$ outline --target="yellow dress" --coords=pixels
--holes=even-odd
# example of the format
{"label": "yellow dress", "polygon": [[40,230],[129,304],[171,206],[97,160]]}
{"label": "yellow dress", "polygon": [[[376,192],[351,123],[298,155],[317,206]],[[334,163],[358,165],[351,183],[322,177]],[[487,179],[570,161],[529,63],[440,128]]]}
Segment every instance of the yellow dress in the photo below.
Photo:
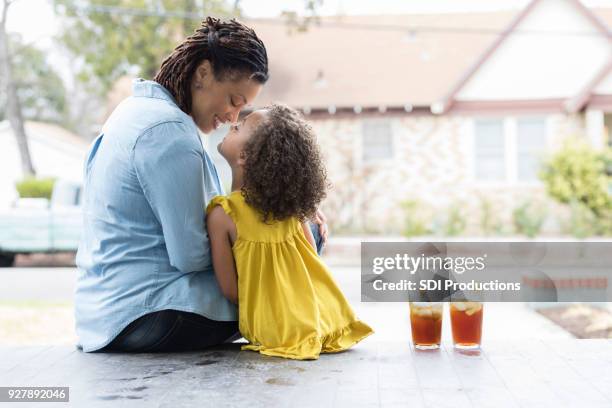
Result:
{"label": "yellow dress", "polygon": [[328,270],[306,238],[297,217],[265,224],[257,211],[247,204],[239,191],[234,191],[228,196],[215,196],[207,206],[207,212],[219,204],[236,224],[237,238],[232,248],[238,277],[239,327],[241,334],[250,342],[241,349],[258,351],[262,354],[294,359],[317,359],[320,353],[331,353],[346,350],[374,332],[367,324],[358,320],[343,294],[337,286]]}

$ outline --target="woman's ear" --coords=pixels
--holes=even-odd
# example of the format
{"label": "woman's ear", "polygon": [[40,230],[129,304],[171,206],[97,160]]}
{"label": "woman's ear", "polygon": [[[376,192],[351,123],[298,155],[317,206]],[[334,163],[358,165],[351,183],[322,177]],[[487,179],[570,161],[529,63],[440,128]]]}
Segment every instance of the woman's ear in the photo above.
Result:
{"label": "woman's ear", "polygon": [[197,67],[193,78],[194,82],[193,82],[196,88],[201,89],[207,86],[209,82],[212,77],[212,66],[208,60],[203,60]]}

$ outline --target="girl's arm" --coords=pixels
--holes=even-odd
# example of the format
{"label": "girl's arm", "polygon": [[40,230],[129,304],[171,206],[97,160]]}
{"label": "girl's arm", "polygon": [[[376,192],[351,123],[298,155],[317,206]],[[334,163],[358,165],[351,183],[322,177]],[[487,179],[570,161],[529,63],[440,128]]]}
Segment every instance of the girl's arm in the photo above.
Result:
{"label": "girl's arm", "polygon": [[316,244],[309,225],[309,221],[302,223],[302,226],[304,234],[306,238],[311,245],[315,251],[315,254],[317,251]]}
{"label": "girl's arm", "polygon": [[215,274],[223,295],[234,304],[238,304],[238,290],[236,269],[232,251],[232,244],[230,238],[230,231],[236,227],[231,219],[220,206],[216,206],[211,210],[207,216],[207,228],[209,236],[212,254],[212,258]]}

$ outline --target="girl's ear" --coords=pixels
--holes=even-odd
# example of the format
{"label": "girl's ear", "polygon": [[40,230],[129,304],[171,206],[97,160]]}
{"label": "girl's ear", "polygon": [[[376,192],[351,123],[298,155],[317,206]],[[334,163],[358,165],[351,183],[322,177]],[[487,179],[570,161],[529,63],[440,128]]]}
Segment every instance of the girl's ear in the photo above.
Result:
{"label": "girl's ear", "polygon": [[237,161],[237,164],[240,166],[244,166],[244,165],[246,161],[246,155],[244,151],[241,151]]}

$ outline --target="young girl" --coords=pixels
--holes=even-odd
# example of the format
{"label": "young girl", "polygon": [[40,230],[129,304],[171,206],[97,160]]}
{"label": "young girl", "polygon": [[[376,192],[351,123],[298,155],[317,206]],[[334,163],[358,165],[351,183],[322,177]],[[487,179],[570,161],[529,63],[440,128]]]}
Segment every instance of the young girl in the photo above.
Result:
{"label": "young girl", "polygon": [[216,196],[207,207],[207,227],[210,238],[214,268],[220,287],[227,298],[239,305],[239,331],[251,343],[241,348],[258,351],[263,354],[294,359],[317,359],[320,353],[340,352],[347,349],[373,332],[368,325],[358,320],[327,268],[317,255],[314,240],[307,220],[314,215],[321,200],[325,197],[326,175],[312,129],[294,110],[282,105],[273,105],[266,109],[253,112],[232,128],[217,148],[232,168],[232,192],[228,197]]}

